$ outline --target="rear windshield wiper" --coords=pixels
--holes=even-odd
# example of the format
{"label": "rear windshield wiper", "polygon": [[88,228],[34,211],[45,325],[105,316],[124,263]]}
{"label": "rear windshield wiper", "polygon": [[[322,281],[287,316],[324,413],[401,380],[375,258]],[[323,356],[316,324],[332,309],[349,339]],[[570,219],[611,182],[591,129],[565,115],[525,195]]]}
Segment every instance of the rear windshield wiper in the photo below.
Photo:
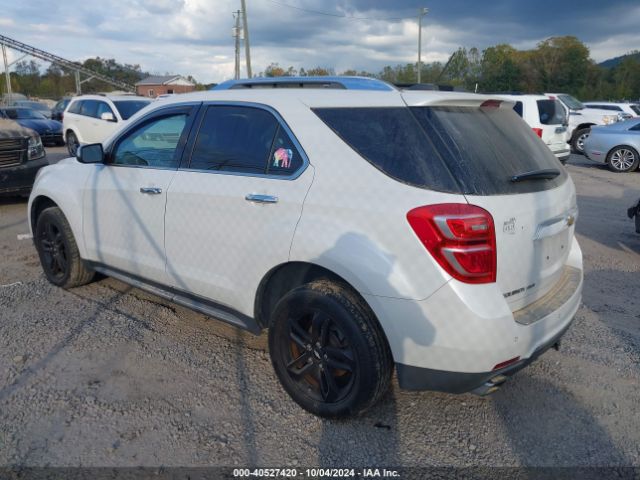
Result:
{"label": "rear windshield wiper", "polygon": [[560,170],[556,169],[540,169],[542,170],[537,170],[523,173],[515,175],[511,177],[511,182],[519,182],[527,180],[548,179],[553,179],[561,174]]}

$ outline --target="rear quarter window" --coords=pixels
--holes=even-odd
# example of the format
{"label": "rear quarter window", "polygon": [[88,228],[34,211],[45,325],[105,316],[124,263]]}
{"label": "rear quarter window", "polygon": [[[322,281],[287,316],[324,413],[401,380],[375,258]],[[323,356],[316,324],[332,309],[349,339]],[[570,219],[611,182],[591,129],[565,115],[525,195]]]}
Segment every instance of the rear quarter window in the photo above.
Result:
{"label": "rear quarter window", "polygon": [[565,120],[565,111],[560,102],[556,100],[549,99],[547,100],[537,100],[539,119],[541,124],[546,125],[562,125]]}
{"label": "rear quarter window", "polygon": [[[366,160],[391,177],[402,182],[428,189],[474,195],[497,195],[536,192],[557,187],[567,179],[567,173],[548,148],[517,115],[511,108],[437,107],[389,108],[322,108],[313,110],[337,135]],[[511,183],[512,176],[535,170],[557,168],[561,174],[553,180],[535,180]]]}
{"label": "rear quarter window", "polygon": [[75,101],[73,102],[72,102],[67,111],[69,113],[79,114],[81,110],[83,101]]}

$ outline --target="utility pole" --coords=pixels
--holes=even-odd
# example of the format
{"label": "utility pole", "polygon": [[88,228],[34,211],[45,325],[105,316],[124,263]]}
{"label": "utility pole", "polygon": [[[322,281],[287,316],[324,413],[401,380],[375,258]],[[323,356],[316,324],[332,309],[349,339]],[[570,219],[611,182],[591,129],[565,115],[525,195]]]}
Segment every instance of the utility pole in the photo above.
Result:
{"label": "utility pole", "polygon": [[246,59],[247,75],[248,78],[252,78],[251,62],[250,53],[250,48],[249,33],[247,15],[246,2],[245,0],[241,0],[241,5],[243,17],[243,23],[244,39]]}
{"label": "utility pole", "polygon": [[12,92],[10,74],[9,69],[9,65],[7,59],[6,48],[4,44],[2,44],[2,49],[5,71],[5,76],[7,92],[7,98],[9,102],[11,99]]}
{"label": "utility pole", "polygon": [[240,79],[240,41],[241,33],[240,20],[240,16],[241,12],[239,10],[234,13],[235,21],[235,26],[233,29],[233,36],[235,40],[235,66],[234,79]]}
{"label": "utility pole", "polygon": [[75,72],[76,93],[76,95],[80,95],[81,93],[81,88],[80,73],[77,69]]}
{"label": "utility pole", "polygon": [[422,38],[422,20],[424,16],[428,13],[428,8],[420,8],[418,18],[419,22],[418,41],[418,62],[417,83],[421,83],[421,72],[422,64],[421,60]]}

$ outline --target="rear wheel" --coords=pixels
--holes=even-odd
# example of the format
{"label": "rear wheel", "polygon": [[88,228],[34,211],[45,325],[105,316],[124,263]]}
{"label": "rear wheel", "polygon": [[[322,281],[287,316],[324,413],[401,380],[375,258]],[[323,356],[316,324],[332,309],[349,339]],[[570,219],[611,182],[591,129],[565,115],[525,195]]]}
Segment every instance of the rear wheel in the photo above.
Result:
{"label": "rear wheel", "polygon": [[87,268],[81,258],[72,232],[69,224],[61,210],[57,207],[51,207],[42,211],[37,220],[35,232],[35,243],[40,259],[43,270],[48,280],[52,283],[63,288],[71,288],[89,283],[94,278],[94,272]]}
{"label": "rear wheel", "polygon": [[586,128],[576,131],[572,140],[571,145],[575,153],[584,154],[584,143],[586,139],[590,134],[590,128]]}
{"label": "rear wheel", "polygon": [[70,156],[74,157],[76,156],[79,143],[76,136],[73,131],[69,131],[66,136],[66,140],[68,151]]}
{"label": "rear wheel", "polygon": [[618,146],[610,151],[607,157],[607,163],[610,169],[615,172],[628,172],[637,169],[639,164],[639,156],[636,150],[627,146]]}
{"label": "rear wheel", "polygon": [[382,330],[370,311],[360,298],[347,288],[322,279],[299,287],[286,294],[278,303],[272,316],[269,332],[269,345],[271,360],[279,380],[289,395],[302,407],[312,413],[324,417],[341,417],[360,413],[377,402],[389,387],[393,366],[391,354]]}

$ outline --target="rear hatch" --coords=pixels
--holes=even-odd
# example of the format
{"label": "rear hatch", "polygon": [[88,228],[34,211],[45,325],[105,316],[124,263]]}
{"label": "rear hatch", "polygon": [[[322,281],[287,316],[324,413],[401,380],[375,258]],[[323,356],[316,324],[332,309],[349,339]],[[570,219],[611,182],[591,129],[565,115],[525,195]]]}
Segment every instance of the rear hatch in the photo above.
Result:
{"label": "rear hatch", "polygon": [[[510,102],[447,98],[435,102],[427,97],[404,92],[403,96],[418,122],[432,143],[440,158],[452,173],[469,203],[487,210],[493,217],[496,233],[497,265],[496,281],[512,310],[520,309],[547,293],[562,275],[571,247],[577,213],[575,188],[567,173],[543,142],[515,113]],[[529,172],[546,171],[551,173],[522,177],[515,181],[513,177]]]}
{"label": "rear hatch", "polygon": [[561,152],[568,152],[567,135],[568,118],[565,109],[559,100],[551,99],[540,99],[536,101],[538,112],[539,121],[541,125],[541,138],[549,147],[554,154]]}

